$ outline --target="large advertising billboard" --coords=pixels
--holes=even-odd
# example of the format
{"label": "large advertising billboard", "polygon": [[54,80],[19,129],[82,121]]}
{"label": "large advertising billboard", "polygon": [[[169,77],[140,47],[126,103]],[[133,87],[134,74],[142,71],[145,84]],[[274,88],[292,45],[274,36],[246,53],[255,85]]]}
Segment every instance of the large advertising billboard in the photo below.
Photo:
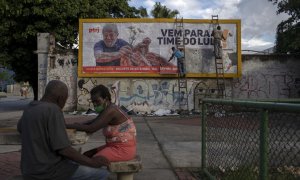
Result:
{"label": "large advertising billboard", "polygon": [[[79,19],[79,52],[78,77],[176,77],[178,72],[177,63],[177,59],[172,57],[173,52],[171,47],[184,47],[183,51],[185,67],[187,72],[186,77],[216,77],[215,59],[214,50],[214,41],[212,35],[213,31],[217,26],[209,20],[183,19],[180,24],[174,19]],[[222,56],[223,60],[225,77],[239,77],[241,74],[241,37],[240,20],[218,20],[224,37],[221,42],[222,46]]]}

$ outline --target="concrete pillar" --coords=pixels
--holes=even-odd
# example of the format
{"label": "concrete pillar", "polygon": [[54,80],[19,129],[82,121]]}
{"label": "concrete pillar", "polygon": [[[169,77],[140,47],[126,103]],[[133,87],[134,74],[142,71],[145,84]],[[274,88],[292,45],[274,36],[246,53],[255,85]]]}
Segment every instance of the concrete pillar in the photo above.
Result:
{"label": "concrete pillar", "polygon": [[43,96],[44,92],[47,82],[47,67],[48,63],[47,62],[49,50],[49,44],[50,34],[48,33],[38,33],[37,36],[37,50],[36,52],[38,56],[38,99],[39,99]]}
{"label": "concrete pillar", "polygon": [[115,162],[111,162],[108,168],[110,172],[118,174],[117,175],[117,180],[133,180],[133,174],[139,172],[142,168],[142,163],[141,159],[139,155],[137,155],[135,159],[129,161]]}
{"label": "concrete pillar", "polygon": [[20,91],[21,87],[19,83],[17,83],[13,85],[13,95],[20,96],[21,95]]}
{"label": "concrete pillar", "polygon": [[7,89],[6,87],[7,90],[7,93],[12,94],[14,90],[14,85],[13,84],[11,85],[7,85]]}

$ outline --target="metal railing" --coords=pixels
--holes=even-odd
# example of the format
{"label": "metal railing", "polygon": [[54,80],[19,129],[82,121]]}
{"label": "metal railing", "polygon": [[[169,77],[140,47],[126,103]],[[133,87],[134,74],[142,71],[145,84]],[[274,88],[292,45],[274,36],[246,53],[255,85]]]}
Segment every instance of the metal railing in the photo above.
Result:
{"label": "metal railing", "polygon": [[250,180],[257,179],[263,180],[270,179],[300,179],[300,104],[292,103],[273,102],[250,101],[242,100],[208,99],[204,99],[202,107],[202,170],[209,179],[227,179],[225,180],[236,179]]}

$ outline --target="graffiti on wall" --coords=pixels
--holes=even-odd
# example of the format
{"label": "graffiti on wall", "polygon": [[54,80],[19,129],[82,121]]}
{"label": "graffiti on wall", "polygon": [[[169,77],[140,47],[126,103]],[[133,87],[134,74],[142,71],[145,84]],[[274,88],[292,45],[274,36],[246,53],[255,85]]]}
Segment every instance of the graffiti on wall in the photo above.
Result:
{"label": "graffiti on wall", "polygon": [[78,82],[78,87],[77,98],[78,102],[77,102],[79,106],[90,107],[92,107],[92,104],[90,100],[90,90],[97,85],[96,81],[91,78],[87,79],[87,78],[85,79],[80,79]]}
{"label": "graffiti on wall", "polygon": [[[201,102],[204,97],[216,98],[217,93],[217,88],[215,79],[188,79],[188,93],[182,92],[178,92],[178,83],[177,79],[133,79],[122,79],[122,80],[114,78],[105,79],[101,78],[84,78],[78,81],[78,105],[83,108],[93,108],[91,103],[89,103],[89,90],[98,84],[103,84],[110,88],[111,90],[113,102],[114,102],[120,105],[141,111],[149,112],[149,110],[154,111],[158,109],[178,109],[180,100],[181,101],[189,105],[189,109],[199,110],[201,107]],[[227,79],[225,83],[226,85],[226,96],[236,98],[260,99],[269,98],[295,98],[300,96],[300,76],[298,72],[291,69],[288,70],[283,68],[264,68],[264,70],[257,68],[244,73],[242,77],[238,79]]]}
{"label": "graffiti on wall", "polygon": [[38,97],[39,99],[42,98],[43,93],[44,95],[44,90],[46,86],[47,72],[47,60],[43,59],[42,59],[38,61],[39,65],[38,63],[38,73],[39,87],[38,91],[39,91],[38,93],[39,97]]}
{"label": "graffiti on wall", "polygon": [[55,55],[49,55],[48,61],[47,82],[48,82],[52,80],[58,80],[62,81],[67,85],[69,92],[69,96],[67,100],[66,104],[64,108],[66,110],[75,110],[77,103],[77,72],[76,74],[77,67],[76,62],[77,64],[77,59],[72,55],[61,55],[57,54]]}
{"label": "graffiti on wall", "polygon": [[299,97],[300,93],[300,86],[299,78],[300,80],[299,73],[297,76],[297,73],[292,71],[281,72],[281,71],[270,72],[269,70],[264,72],[247,73],[239,79],[233,79],[233,91],[234,97],[239,98],[248,98],[252,99],[261,98],[286,98]]}
{"label": "graffiti on wall", "polygon": [[[69,97],[67,101],[66,107],[77,107],[78,110],[83,109],[93,108],[90,99],[90,90],[98,84],[103,84],[110,88],[112,96],[112,101],[117,104],[138,109],[144,109],[153,111],[161,108],[166,109],[178,109],[179,102],[183,102],[189,106],[189,109],[199,109],[201,105],[201,100],[205,97],[210,97],[214,98],[217,93],[216,83],[215,80],[206,78],[188,79],[188,92],[178,92],[178,80],[175,78],[149,78],[145,79],[137,78],[82,78],[77,80],[77,55],[68,52],[63,55],[58,54],[54,52],[55,44],[54,39],[50,37],[50,41],[49,54],[39,54],[39,96],[42,95],[46,82],[54,79],[58,79],[66,83],[69,89]],[[262,98],[300,98],[300,78],[299,63],[298,59],[291,56],[273,58],[273,56],[264,57],[260,56],[250,55],[244,58],[243,63],[243,70],[241,78],[226,79],[226,96],[236,98],[247,98],[251,99]],[[205,53],[211,54],[212,52],[203,52],[199,50],[191,50],[189,60],[200,58],[204,61],[193,66],[188,62],[187,67],[194,70],[190,71],[194,73],[199,71],[203,72],[211,66],[212,61],[207,61]],[[233,61],[226,61],[226,56],[224,62],[226,74],[231,72],[233,66],[237,63],[237,59],[226,55]],[[48,56],[47,61],[41,56]],[[215,71],[214,67],[211,71]]]}
{"label": "graffiti on wall", "polygon": [[179,105],[180,99],[183,104],[189,103],[190,108],[193,108],[193,87],[199,82],[189,81],[188,84],[188,93],[184,92],[178,92],[178,81],[170,79],[166,80],[150,80],[146,81],[141,79],[133,79],[125,81],[116,80],[111,80],[95,78],[83,78],[78,80],[78,91],[77,95],[78,102],[78,106],[84,109],[89,108],[93,108],[90,99],[90,90],[98,84],[102,84],[108,87],[111,91],[112,97],[112,101],[118,105],[122,105],[130,109],[142,109],[154,111],[160,109],[177,109]]}
{"label": "graffiti on wall", "polygon": [[111,79],[89,78],[83,78],[78,80],[78,90],[77,94],[78,104],[78,109],[87,109],[89,108],[94,109],[90,99],[90,92],[92,88],[99,84],[103,84],[109,88],[112,96],[112,102],[125,107],[130,110],[134,110],[135,112],[148,113],[155,111],[159,109],[172,109],[174,110],[179,108],[179,102],[188,106],[190,110],[195,109],[200,107],[196,103],[195,98],[199,99],[203,99],[205,97],[215,97],[217,93],[217,89],[215,80],[198,80],[192,79],[188,81],[188,93],[178,91],[178,81],[171,79],[160,79],[156,80],[152,79],[151,80],[133,79],[122,81],[118,79]]}
{"label": "graffiti on wall", "polygon": [[[112,96],[113,102],[131,109],[135,109],[141,111],[149,112],[149,110],[154,111],[161,109],[178,109],[180,100],[183,100],[184,103],[189,103],[189,110],[193,109],[197,110],[201,108],[201,100],[206,97],[215,98],[217,94],[217,88],[215,80],[210,80],[206,79],[200,80],[190,79],[188,82],[188,98],[183,96],[182,93],[178,92],[178,81],[170,79],[151,79],[147,80],[137,79],[129,79],[121,81],[118,79],[108,79],[104,80],[99,78],[83,78],[78,81],[78,105],[83,108],[93,108],[90,102],[90,97],[89,93],[92,88],[99,84],[103,84],[110,88]],[[260,73],[245,73],[242,78],[227,80],[226,83],[226,95],[231,97],[231,95],[235,98],[247,98],[251,99],[264,98],[280,98],[299,97],[300,93],[300,78],[295,71],[284,72],[276,71],[277,73],[272,74],[265,71]]]}

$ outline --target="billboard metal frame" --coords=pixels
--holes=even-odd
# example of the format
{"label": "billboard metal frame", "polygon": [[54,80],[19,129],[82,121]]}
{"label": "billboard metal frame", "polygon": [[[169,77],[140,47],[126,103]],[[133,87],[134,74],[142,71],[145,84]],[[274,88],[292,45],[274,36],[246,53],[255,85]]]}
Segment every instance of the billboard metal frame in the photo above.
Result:
{"label": "billboard metal frame", "polygon": [[[124,18],[120,19],[110,18],[104,19],[79,19],[79,41],[78,64],[78,77],[144,77],[148,78],[152,77],[159,78],[166,78],[178,77],[177,74],[170,74],[148,73],[87,73],[83,72],[83,40],[82,42],[83,36],[83,23],[175,23],[175,19],[158,18],[154,19],[140,18]],[[234,24],[236,27],[236,40],[237,66],[236,73],[225,73],[224,76],[226,78],[234,78],[241,77],[242,72],[241,68],[242,64],[241,55],[241,19],[219,19],[219,24]],[[191,78],[216,78],[216,73],[188,73],[187,71],[186,77]],[[213,20],[209,19],[183,19],[183,23],[194,23],[211,24]]]}

